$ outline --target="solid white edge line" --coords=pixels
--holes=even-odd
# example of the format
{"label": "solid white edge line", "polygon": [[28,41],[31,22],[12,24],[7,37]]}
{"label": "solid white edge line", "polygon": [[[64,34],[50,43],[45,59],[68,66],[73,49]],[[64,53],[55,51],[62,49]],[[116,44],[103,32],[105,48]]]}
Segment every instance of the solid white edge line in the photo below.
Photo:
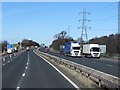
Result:
{"label": "solid white edge line", "polygon": [[[90,69],[95,70],[98,72],[103,73],[114,78],[119,79],[120,79],[120,78],[117,77],[113,75],[100,71],[96,69],[94,69],[87,66],[84,66],[89,68],[90,68]],[[83,66],[85,65],[79,64]],[[73,63],[75,63],[74,61]],[[76,64],[78,64],[77,62]],[[54,55],[53,54],[53,56],[54,56]],[[71,62],[72,62],[72,61],[71,60]]]}
{"label": "solid white edge line", "polygon": [[[100,71],[96,69],[94,69],[87,66],[84,66],[89,68],[90,68],[90,69],[95,70],[98,72],[103,73],[114,78],[119,79],[120,79],[120,78],[117,77],[113,75]],[[83,66],[85,65],[79,64]],[[75,63],[74,61],[73,63]],[[76,64],[78,64],[77,62]],[[54,56],[54,55],[53,54],[53,56]],[[71,60],[71,62],[72,62],[72,61]]]}
{"label": "solid white edge line", "polygon": [[57,71],[67,80],[76,88],[80,88],[71,80],[64,74],[52,64],[48,61],[42,57],[40,56],[43,60],[44,60],[49,64]]}

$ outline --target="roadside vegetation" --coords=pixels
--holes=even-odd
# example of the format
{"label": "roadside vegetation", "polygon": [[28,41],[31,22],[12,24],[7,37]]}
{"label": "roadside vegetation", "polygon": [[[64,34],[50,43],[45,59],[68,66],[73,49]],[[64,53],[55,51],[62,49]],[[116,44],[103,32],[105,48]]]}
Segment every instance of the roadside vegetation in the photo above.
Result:
{"label": "roadside vegetation", "polygon": [[[25,48],[29,46],[38,46],[39,47],[40,46],[39,43],[36,42],[32,40],[25,39],[20,42],[16,43],[13,44],[13,45],[18,47],[18,49],[21,45],[22,48]],[[7,50],[7,45],[10,44],[8,41],[2,41],[0,44],[0,53],[5,53]]]}
{"label": "roadside vegetation", "polygon": [[96,43],[102,45],[106,45],[106,54],[104,54],[101,56],[108,58],[119,59],[120,61],[120,34],[112,34],[108,36],[97,37],[89,40],[89,43]]}
{"label": "roadside vegetation", "polygon": [[[88,41],[91,45],[92,44],[94,43],[95,44],[106,45],[106,53],[101,55],[103,56],[102,57],[115,59],[119,59],[120,61],[120,34],[111,34],[107,36],[97,37],[93,38]],[[74,40],[72,37],[68,36],[67,37],[67,32],[64,34],[59,33],[55,35],[56,38],[55,39],[50,46],[50,48],[52,48],[54,50],[59,51],[59,46],[65,43],[65,42],[72,41],[76,41],[78,40]]]}

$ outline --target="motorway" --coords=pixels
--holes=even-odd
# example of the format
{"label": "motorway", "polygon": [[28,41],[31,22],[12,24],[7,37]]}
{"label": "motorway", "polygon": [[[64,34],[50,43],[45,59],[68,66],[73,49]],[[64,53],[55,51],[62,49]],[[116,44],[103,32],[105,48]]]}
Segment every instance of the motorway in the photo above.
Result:
{"label": "motorway", "polygon": [[[49,51],[48,53],[52,55],[66,59],[66,60],[70,60],[71,61],[85,66],[98,70],[102,72],[105,72],[106,73],[120,78],[120,73],[118,72],[120,69],[120,62],[119,61],[111,60],[103,59],[89,58],[80,57],[82,58],[78,57],[75,58],[75,57],[66,56],[54,51]],[[40,51],[44,52],[44,48],[40,48]]]}
{"label": "motorway", "polygon": [[4,66],[2,66],[2,88],[14,88],[18,90],[21,88],[71,88],[75,89],[75,86],[58,71],[54,68],[47,62],[38,56],[31,50],[32,51],[25,51],[20,54],[16,57],[12,59],[10,58],[6,61],[10,61],[8,63],[4,63]]}

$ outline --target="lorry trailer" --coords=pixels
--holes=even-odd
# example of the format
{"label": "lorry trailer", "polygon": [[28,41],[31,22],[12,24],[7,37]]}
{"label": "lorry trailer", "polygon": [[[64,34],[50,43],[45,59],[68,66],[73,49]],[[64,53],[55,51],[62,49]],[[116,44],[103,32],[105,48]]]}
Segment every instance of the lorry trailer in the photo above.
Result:
{"label": "lorry trailer", "polygon": [[13,52],[13,45],[12,44],[8,44],[7,47],[7,52],[8,54],[12,54]]}
{"label": "lorry trailer", "polygon": [[84,44],[82,50],[82,54],[86,57],[93,57],[100,58],[100,54],[101,52],[99,44]]}
{"label": "lorry trailer", "polygon": [[62,50],[63,54],[70,56],[81,56],[81,48],[79,43],[77,42],[66,42],[65,44],[64,42],[63,48],[63,52]]}

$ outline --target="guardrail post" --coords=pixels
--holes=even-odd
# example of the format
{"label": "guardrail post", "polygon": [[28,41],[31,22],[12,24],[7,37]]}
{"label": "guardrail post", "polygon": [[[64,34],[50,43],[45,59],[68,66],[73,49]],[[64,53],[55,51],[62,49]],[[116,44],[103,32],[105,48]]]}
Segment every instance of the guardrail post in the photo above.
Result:
{"label": "guardrail post", "polygon": [[99,87],[101,87],[101,80],[99,78]]}
{"label": "guardrail post", "polygon": [[12,57],[10,53],[10,59]]}
{"label": "guardrail post", "polygon": [[3,59],[3,62],[5,62],[5,56]]}
{"label": "guardrail post", "polygon": [[[102,87],[110,89],[108,88],[110,87],[114,87],[118,90],[120,90],[116,88],[120,88],[119,84],[118,84],[120,82],[120,78],[115,77],[108,75],[105,73],[101,72],[97,70],[91,69],[93,68],[86,67],[82,65],[74,63],[70,62],[72,61],[67,61],[61,58],[47,54],[41,53],[44,57],[45,56],[49,57],[49,58],[54,60],[56,63],[61,64],[71,69],[73,69],[79,73],[80,74],[87,77],[89,79],[93,81],[97,84],[97,86],[101,88]],[[115,82],[113,82],[114,79]],[[118,80],[118,83],[117,82]]]}
{"label": "guardrail post", "polygon": [[16,53],[14,53],[14,56],[16,56]]}
{"label": "guardrail post", "polygon": [[90,74],[89,75],[88,73],[87,78],[90,79]]}

